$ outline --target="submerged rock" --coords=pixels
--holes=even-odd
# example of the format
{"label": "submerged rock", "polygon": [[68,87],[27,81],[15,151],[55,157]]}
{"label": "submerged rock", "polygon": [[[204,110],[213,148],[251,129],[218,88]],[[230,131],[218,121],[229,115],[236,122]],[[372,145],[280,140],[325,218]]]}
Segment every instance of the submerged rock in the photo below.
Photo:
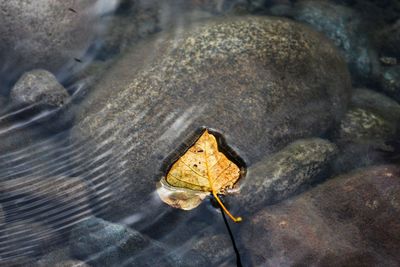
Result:
{"label": "submerged rock", "polygon": [[228,234],[224,233],[225,234],[220,234],[207,236],[207,235],[194,241],[192,247],[194,253],[201,255],[207,259],[211,264],[211,266],[223,266],[228,263],[230,264],[235,263],[235,256],[231,241]]}
{"label": "submerged rock", "polygon": [[5,221],[5,217],[3,208],[1,204],[0,205],[0,228],[4,226],[3,225]]}
{"label": "submerged rock", "polygon": [[373,112],[386,119],[395,123],[400,122],[400,104],[394,100],[382,94],[368,89],[364,89],[360,88],[353,91],[353,93],[351,101],[351,105],[355,107],[361,108]]}
{"label": "submerged rock", "polygon": [[59,107],[63,105],[67,102],[69,95],[65,88],[58,82],[55,76],[51,73],[45,70],[37,69],[25,73],[17,82],[12,89],[10,95],[11,99],[15,105],[26,105],[43,104],[52,107]]}
{"label": "submerged rock", "polygon": [[254,212],[267,204],[271,204],[285,199],[297,192],[303,187],[309,186],[324,175],[337,153],[337,147],[328,141],[316,138],[296,141],[270,157],[265,158],[249,169],[245,180],[240,188],[240,193],[233,199],[238,201],[239,205],[232,205],[239,207],[242,212]]}
{"label": "submerged rock", "polygon": [[57,249],[44,256],[39,260],[37,262],[37,267],[90,267],[86,263],[78,260],[71,259],[70,255],[69,254],[69,250],[65,248],[60,248],[62,249]]}
{"label": "submerged rock", "polygon": [[307,0],[298,1],[294,8],[293,16],[296,20],[304,22],[310,25],[317,30],[323,33],[333,41],[337,47],[341,50],[349,65],[351,72],[358,78],[358,82],[364,83],[372,78],[377,78],[379,65],[377,56],[372,49],[360,17],[355,11],[347,7],[330,3],[329,1]]}
{"label": "submerged rock", "polygon": [[380,49],[382,54],[396,57],[400,60],[399,42],[400,44],[400,20],[398,20],[398,21],[382,29],[377,35],[378,45]]}
{"label": "submerged rock", "polygon": [[[61,234],[68,233],[72,226],[83,219],[92,215],[93,196],[87,184],[79,178],[59,177],[46,178],[44,177],[28,177],[20,173],[20,178],[10,180],[6,179],[0,182],[0,201],[5,209],[12,212],[7,213],[7,220],[17,222],[27,220],[34,220],[52,227],[57,234]],[[17,169],[20,166],[15,164]]]}
{"label": "submerged rock", "polygon": [[36,260],[43,253],[56,242],[61,238],[54,229],[43,224],[36,222],[33,220],[27,219],[29,220],[10,221],[3,225],[4,226],[0,230],[0,266],[31,266]]}
{"label": "submerged rock", "polygon": [[0,61],[4,66],[0,73],[0,78],[4,80],[12,80],[19,76],[23,72],[36,68],[44,68],[56,74],[61,68],[67,64],[74,64],[74,58],[80,58],[88,47],[95,32],[94,26],[96,17],[95,14],[95,4],[102,0],[87,0],[79,1],[69,0],[59,1],[37,0],[17,0],[13,1],[0,1]]}
{"label": "submerged rock", "polygon": [[398,101],[396,102],[400,102],[400,66],[396,66],[394,67],[389,67],[384,69],[381,74],[380,78],[381,90]]}
{"label": "submerged rock", "polygon": [[400,230],[400,170],[398,166],[378,166],[365,169],[332,179],[321,185],[295,198],[273,206],[267,207],[242,226],[243,243],[249,251],[253,266],[344,266],[397,266],[400,262],[398,251],[400,244],[399,236]]}
{"label": "submerged rock", "polygon": [[[278,150],[297,138],[321,135],[342,116],[347,104],[350,87],[349,77],[345,63],[334,47],[321,35],[302,25],[287,20],[265,17],[233,17],[213,21],[159,36],[155,40],[146,42],[130,51],[101,79],[78,112],[79,125],[73,129],[73,138],[83,140],[103,154],[112,151],[112,157],[104,164],[110,164],[105,180],[114,195],[115,202],[110,206],[119,217],[139,207],[150,197],[160,176],[160,168],[182,152],[177,148],[194,140],[201,127],[214,129],[225,137],[227,144],[233,148],[249,166],[265,156]],[[79,164],[87,165],[83,160]]]}
{"label": "submerged rock", "polygon": [[96,58],[104,60],[116,55],[123,51],[128,47],[129,47],[135,42],[155,32],[159,29],[159,20],[161,15],[160,6],[161,6],[160,1],[121,1],[114,15],[114,12],[105,18],[108,22],[108,27],[100,39],[101,46],[99,50],[96,54]]}
{"label": "submerged rock", "polygon": [[382,142],[386,140],[389,140],[395,136],[397,124],[391,121],[386,120],[381,116],[377,114],[367,110],[359,108],[351,108],[348,112],[342,121],[340,126],[339,135],[340,142],[366,143],[375,142]]}
{"label": "submerged rock", "polygon": [[71,254],[78,259],[83,260],[91,265],[98,266],[120,266],[123,262],[149,245],[149,240],[138,232],[124,226],[105,221],[99,218],[92,217],[76,225],[71,232],[70,241],[70,246]]}
{"label": "submerged rock", "polygon": [[335,141],[339,146],[340,152],[333,165],[333,169],[335,173],[344,173],[351,170],[376,164],[387,162],[388,153],[395,148],[385,144],[396,137],[400,120],[400,106],[397,102],[390,98],[377,92],[366,89],[356,89],[352,97],[351,108],[343,120]]}

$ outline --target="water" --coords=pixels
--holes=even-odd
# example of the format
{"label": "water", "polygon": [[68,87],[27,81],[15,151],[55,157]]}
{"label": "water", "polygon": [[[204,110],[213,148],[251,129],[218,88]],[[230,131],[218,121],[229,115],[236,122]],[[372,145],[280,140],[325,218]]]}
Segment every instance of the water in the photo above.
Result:
{"label": "water", "polygon": [[[351,84],[347,73],[332,53],[343,54],[349,60],[362,49],[370,49],[370,45],[338,52],[322,37],[298,28],[270,39],[268,43],[251,41],[280,27],[262,31],[255,20],[246,35],[213,31],[204,35],[195,25],[217,19],[221,23],[236,23],[242,15],[277,16],[307,22],[331,38],[356,38],[335,22],[343,18],[331,11],[337,9],[311,2],[310,6],[320,10],[305,15],[318,17],[319,12],[333,16],[326,20],[328,27],[303,18],[297,13],[308,9],[294,1],[178,1],[96,1],[88,15],[96,17],[90,33],[95,36],[90,43],[81,46],[80,56],[52,71],[70,94],[68,102],[57,108],[38,104],[16,106],[8,96],[16,78],[1,80],[1,96],[6,99],[0,111],[0,265],[5,266],[75,266],[84,262],[90,266],[236,266],[235,244],[243,266],[293,266],[297,264],[323,266],[328,262],[363,265],[398,264],[400,259],[393,253],[400,245],[395,238],[381,239],[381,235],[398,233],[399,184],[390,177],[399,177],[397,165],[386,165],[389,169],[370,169],[366,171],[386,180],[381,184],[373,179],[364,182],[372,188],[351,184],[351,173],[343,188],[349,193],[341,195],[341,180],[336,176],[370,165],[398,164],[398,125],[399,99],[380,85],[380,75],[372,72],[363,77],[366,66],[354,69],[355,62],[349,62],[353,87],[366,86],[387,95],[381,102],[370,99],[359,104],[368,111],[364,125],[356,119],[344,124],[344,115],[356,101],[347,104]],[[220,133],[233,157],[247,172],[236,187],[241,192],[222,198],[231,212],[245,219],[242,224],[228,223],[233,235],[233,244],[220,210],[210,195],[199,207],[190,211],[177,210],[164,204],[155,192],[157,183],[172,163],[194,142],[202,126]],[[400,18],[399,10],[389,5],[380,7],[382,17],[376,16],[376,22],[389,27],[393,20]],[[284,53],[285,49],[309,49],[324,56]],[[379,64],[377,54],[386,52],[374,43],[369,64]],[[364,4],[342,4],[346,9],[360,11]],[[339,199],[335,199],[329,192],[336,180]],[[390,116],[381,110],[390,103],[393,112]],[[386,243],[382,250],[375,247],[375,239]],[[364,37],[359,41],[349,40],[351,44],[364,45]],[[388,222],[388,229],[382,228],[381,216]],[[379,66],[382,72],[396,66]],[[368,260],[362,261],[356,256],[363,253]],[[373,228],[368,228],[368,219],[373,220]],[[72,13],[84,12],[72,6]],[[318,206],[332,208],[325,213]],[[296,61],[305,61],[305,65],[295,65]],[[359,232],[366,227],[370,235]],[[320,199],[321,205],[309,199]],[[17,74],[26,70],[13,69]],[[215,42],[207,41],[210,34]]]}

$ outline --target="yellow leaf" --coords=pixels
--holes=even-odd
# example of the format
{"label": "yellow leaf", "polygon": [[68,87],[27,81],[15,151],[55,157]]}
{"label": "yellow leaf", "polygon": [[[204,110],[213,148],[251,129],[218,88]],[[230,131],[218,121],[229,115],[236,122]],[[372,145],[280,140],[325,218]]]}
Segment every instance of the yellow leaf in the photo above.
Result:
{"label": "yellow leaf", "polygon": [[240,168],[219,150],[217,141],[214,135],[205,130],[196,143],[185,152],[172,166],[165,177],[163,177],[158,185],[158,193],[161,199],[170,206],[187,210],[197,207],[205,197],[211,193],[219,203],[222,208],[233,221],[237,222],[242,221],[240,217],[235,217],[228,211],[219,198],[217,194],[225,194],[227,190],[233,188],[240,177],[241,173]]}

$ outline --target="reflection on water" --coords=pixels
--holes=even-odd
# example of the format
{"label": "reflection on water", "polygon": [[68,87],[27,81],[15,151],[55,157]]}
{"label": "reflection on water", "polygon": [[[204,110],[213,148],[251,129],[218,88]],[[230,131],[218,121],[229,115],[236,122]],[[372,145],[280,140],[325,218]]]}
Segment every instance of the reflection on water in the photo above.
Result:
{"label": "reflection on water", "polygon": [[[90,4],[87,14],[75,6],[69,7],[71,13],[96,17],[90,28],[91,41],[78,47],[66,45],[78,56],[56,67],[35,64],[19,69],[1,52],[0,59],[5,59],[0,76],[0,266],[7,266],[111,266],[236,266],[235,252],[219,210],[213,206],[211,197],[192,211],[176,210],[163,204],[154,190],[166,164],[185,150],[189,137],[201,127],[221,127],[228,144],[248,165],[248,177],[241,185],[241,193],[223,198],[232,213],[243,215],[244,224],[230,224],[244,266],[274,266],[348,264],[397,266],[400,259],[394,252],[400,245],[396,240],[382,236],[397,236],[400,231],[398,219],[400,192],[398,165],[388,165],[398,161],[398,131],[400,112],[398,87],[390,91],[377,73],[369,73],[369,80],[357,80],[366,69],[395,70],[399,55],[372,40],[367,44],[352,40],[358,27],[348,28],[336,22],[364,8],[363,3],[347,5],[342,1],[249,1],[232,0],[102,1]],[[56,108],[43,102],[26,106],[17,105],[9,96],[17,76],[31,68],[47,68],[54,73],[70,95],[68,102]],[[381,65],[363,69],[360,62],[350,62],[353,88],[361,84],[371,90],[361,90],[350,99],[350,78],[339,53],[354,61],[353,53],[371,56],[364,64],[379,64],[378,53],[392,58],[393,66]],[[277,23],[275,27],[259,30],[258,18],[251,21],[248,27],[236,22],[250,13],[279,16],[308,23],[307,29],[271,19],[268,23]],[[376,18],[380,25],[392,27],[392,21],[400,19],[398,5],[392,13],[390,4],[380,6],[384,19]],[[224,27],[212,26],[203,31],[189,26],[212,21],[216,16]],[[349,42],[344,51],[336,51],[326,37],[313,33],[312,27],[337,43]],[[24,6],[15,0],[15,6],[0,2],[0,9],[13,11]],[[237,34],[229,25],[236,25],[238,32],[246,28],[246,35]],[[382,165],[370,169],[346,173],[366,166]],[[55,14],[37,7],[38,14]],[[377,248],[374,239],[384,243],[383,248]],[[135,53],[138,42],[138,51],[154,50],[145,54]],[[326,21],[313,20],[325,13]],[[374,53],[363,53],[364,49],[375,49]],[[370,33],[384,35],[376,29]],[[237,19],[229,20],[235,14]]]}

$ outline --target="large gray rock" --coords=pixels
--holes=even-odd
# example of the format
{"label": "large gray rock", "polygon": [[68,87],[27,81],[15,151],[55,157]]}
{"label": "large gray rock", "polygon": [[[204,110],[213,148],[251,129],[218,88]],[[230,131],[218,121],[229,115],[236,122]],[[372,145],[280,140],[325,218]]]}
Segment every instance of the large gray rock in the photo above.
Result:
{"label": "large gray rock", "polygon": [[326,172],[337,153],[337,147],[328,141],[317,138],[309,139],[299,140],[289,145],[271,157],[267,157],[259,162],[248,170],[248,174],[240,188],[240,193],[233,198],[239,203],[231,206],[238,207],[241,212],[253,212],[268,204],[279,202],[291,196],[303,188],[312,184],[319,178],[325,178]]}
{"label": "large gray rock", "polygon": [[400,166],[388,165],[368,168],[334,178],[319,186],[293,199],[265,208],[241,226],[241,230],[243,241],[252,262],[249,266],[398,266],[400,262],[398,251],[400,244],[399,234],[400,230]]}
{"label": "large gray rock", "polygon": [[10,92],[10,96],[15,105],[27,105],[42,104],[54,107],[59,107],[63,105],[67,102],[69,95],[65,88],[58,82],[55,76],[51,73],[45,70],[39,69],[27,72],[19,79]]}
{"label": "large gray rock", "polygon": [[95,32],[94,28],[96,16],[95,4],[101,0],[84,0],[80,1],[68,0],[63,1],[53,0],[17,0],[13,1],[0,1],[0,61],[4,67],[1,69],[0,74],[1,79],[13,79],[17,77],[22,73],[28,70],[36,68],[44,68],[56,74],[65,64],[80,64],[75,62],[73,58],[80,58],[85,52],[89,45]]}
{"label": "large gray rock", "polygon": [[[321,135],[341,117],[346,107],[350,90],[349,77],[345,63],[332,44],[321,35],[301,25],[288,20],[263,17],[235,17],[222,19],[161,35],[151,42],[146,42],[124,55],[121,59],[96,86],[78,112],[79,125],[73,129],[73,138],[85,141],[91,151],[98,149],[97,155],[108,154],[108,158],[100,162],[108,166],[102,176],[103,182],[109,186],[115,202],[109,206],[120,216],[127,214],[141,206],[150,195],[161,176],[160,168],[181,152],[178,148],[186,141],[190,142],[201,127],[213,128],[225,137],[226,141],[249,166],[298,138]],[[78,164],[87,165],[83,159]]]}

